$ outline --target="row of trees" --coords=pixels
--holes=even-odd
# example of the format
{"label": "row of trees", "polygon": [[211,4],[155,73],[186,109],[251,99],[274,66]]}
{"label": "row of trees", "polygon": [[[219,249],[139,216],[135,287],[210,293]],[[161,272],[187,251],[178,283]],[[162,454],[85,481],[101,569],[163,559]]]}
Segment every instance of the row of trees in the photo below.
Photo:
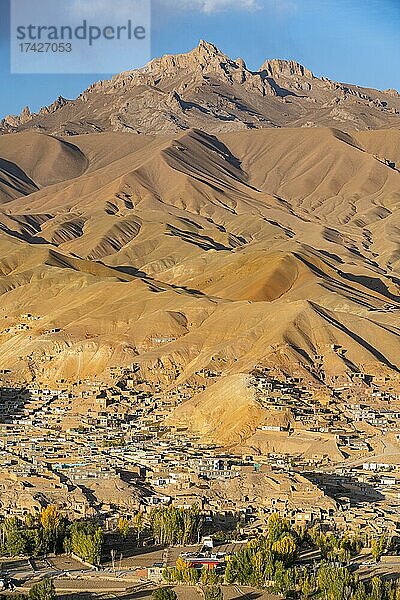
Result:
{"label": "row of trees", "polygon": [[[152,600],[177,600],[177,594],[173,589],[169,588],[160,588],[153,591],[152,596]],[[208,586],[210,587],[203,588],[204,600],[223,600],[223,594],[220,586]]]}
{"label": "row of trees", "polygon": [[103,540],[103,533],[101,527],[93,520],[83,520],[71,522],[61,515],[55,506],[49,505],[36,516],[29,515],[23,520],[14,517],[5,519],[0,528],[0,555],[7,556],[45,555],[51,553],[73,553],[90,563],[97,566],[100,562]]}
{"label": "row of trees", "polygon": [[139,512],[132,518],[120,517],[117,524],[117,530],[123,539],[127,539],[130,535],[135,535],[137,544],[139,544],[142,533],[146,530],[151,534],[154,540],[157,545],[187,545],[198,542],[203,524],[203,518],[197,506],[186,508],[176,508],[172,506],[162,506],[153,509],[147,517],[143,512]]}
{"label": "row of trees", "polygon": [[194,506],[186,509],[182,508],[176,508],[172,506],[155,508],[150,515],[150,524],[154,538],[157,544],[164,545],[188,545],[197,542],[200,536],[203,520],[201,513],[197,506]]}
{"label": "row of trees", "polygon": [[330,600],[340,600],[344,599],[355,600],[400,600],[400,587],[396,581],[384,581],[378,577],[374,577],[368,582],[359,581],[359,577],[348,569],[343,567],[333,567],[327,564],[322,564],[319,569],[315,579],[310,579],[310,584],[309,588],[312,592],[304,598],[309,598],[315,591],[320,592],[322,596]]}
{"label": "row of trees", "polygon": [[365,540],[360,534],[352,532],[352,534],[346,533],[342,535],[335,535],[331,532],[322,532],[320,528],[316,527],[309,530],[307,534],[313,545],[320,550],[322,558],[334,562],[338,562],[344,565],[349,563],[351,557],[357,555],[366,544],[369,548],[373,557],[377,562],[389,547],[390,543],[388,536],[383,535],[376,539]]}
{"label": "row of trees", "polygon": [[299,542],[298,534],[292,530],[288,520],[274,514],[269,517],[267,534],[251,541],[237,553],[228,558],[225,574],[225,578],[228,583],[236,582],[240,584],[264,587],[279,577],[281,572],[290,573],[290,569],[296,558]]}
{"label": "row of trees", "polygon": [[[379,577],[375,577],[367,582],[360,581],[358,576],[345,567],[335,567],[328,563],[322,563],[316,574],[305,568],[285,567],[280,560],[263,572],[258,559],[253,560],[257,553],[247,557],[249,561],[245,571],[233,575],[232,571],[225,574],[225,583],[236,583],[253,587],[270,587],[276,594],[280,594],[285,598],[300,598],[304,600],[309,600],[313,597],[329,600],[400,600],[400,587],[396,581],[384,581]],[[217,575],[210,570],[207,576],[205,568],[200,573],[183,561],[178,561],[176,568],[168,570],[166,577],[168,583],[183,583],[189,585],[201,585],[206,599],[211,600],[222,598],[221,581]],[[160,592],[160,596],[154,596],[162,598],[164,592]]]}
{"label": "row of trees", "polygon": [[143,512],[137,512],[131,520],[124,517],[120,517],[117,524],[117,530],[121,536],[125,539],[133,532],[135,533],[137,543],[139,546],[140,537],[142,533],[146,527],[146,523],[145,518]]}
{"label": "row of trees", "polygon": [[[61,514],[55,506],[49,505],[37,515],[29,515],[23,520],[16,517],[8,518],[0,525],[0,555],[8,556],[37,555],[55,554],[64,552],[73,553],[91,564],[98,565],[100,561],[103,545],[103,533],[101,527],[93,520],[81,520],[70,522]],[[135,533],[138,546],[142,532],[147,528],[151,531],[156,543],[162,545],[187,545],[198,541],[202,527],[203,519],[197,506],[185,509],[170,506],[157,508],[152,511],[147,522],[143,513],[139,511],[131,520],[121,517],[118,522],[117,529],[123,538],[127,538],[131,532]]]}
{"label": "row of trees", "polygon": [[0,555],[16,556],[20,555],[57,553],[63,550],[63,544],[64,540],[67,535],[68,525],[67,521],[62,517],[54,506],[49,506],[41,510],[40,514],[35,516],[29,515],[23,520],[13,517],[5,519],[0,528]]}
{"label": "row of trees", "polygon": [[[158,588],[152,592],[152,596],[151,596],[153,600],[177,600],[177,594],[173,589],[169,588]],[[201,589],[203,590],[204,600],[223,600],[223,594],[222,590],[220,586],[209,586]]]}
{"label": "row of trees", "polygon": [[[260,588],[272,588],[275,593],[288,597],[299,598],[307,600],[314,596],[326,600],[400,600],[400,586],[395,582],[386,582],[377,577],[366,583],[362,581],[346,567],[351,557],[359,553],[363,545],[361,536],[354,534],[344,534],[336,537],[333,533],[325,533],[317,528],[306,531],[297,531],[291,528],[289,521],[277,515],[272,515],[269,520],[266,535],[250,541],[238,552],[227,558],[224,580],[227,584],[237,584]],[[175,567],[165,570],[164,577],[167,582],[202,586],[205,594],[208,589],[211,594],[217,593],[222,580],[214,571],[204,570],[198,571],[182,559],[178,559]],[[298,549],[302,544],[320,549],[322,561],[318,569],[307,566],[295,566]],[[387,546],[387,539],[383,537],[375,541],[376,546],[375,557],[378,558]]]}
{"label": "row of trees", "polygon": [[[291,567],[296,557],[298,541],[296,534],[292,531],[288,521],[276,515],[272,515],[269,520],[267,535],[251,541],[237,553],[229,557],[226,565],[225,576],[226,583],[235,583],[259,587],[266,587],[274,581],[287,577],[291,578]],[[215,588],[221,583],[221,579],[213,570],[203,569],[199,571],[182,559],[178,559],[175,567],[165,570],[164,577],[168,583],[182,583],[190,585],[200,584],[206,588]]]}
{"label": "row of trees", "polygon": [[308,530],[308,535],[309,539],[314,546],[320,550],[322,559],[339,563],[343,565],[348,564],[351,557],[359,553],[364,544],[360,535],[354,534],[350,535],[346,533],[342,535],[335,535],[331,532],[322,532],[320,528],[316,527]]}
{"label": "row of trees", "polygon": [[65,539],[64,546],[67,553],[73,553],[92,565],[100,565],[103,542],[103,532],[101,527],[94,521],[74,521],[69,529],[69,536]]}
{"label": "row of trees", "polygon": [[292,560],[292,550],[289,555],[284,555],[284,561],[278,559],[278,555],[266,547],[265,539],[261,538],[258,540],[253,540],[237,553],[228,558],[225,573],[225,579],[227,583],[238,583],[242,585],[248,585],[261,588],[270,586],[275,582],[278,587],[281,581],[283,588],[287,587],[285,582],[294,579],[294,569],[290,564]]}
{"label": "row of trees", "polygon": [[[326,600],[400,600],[400,586],[397,581],[383,581],[380,577],[375,577],[369,582],[360,581],[358,576],[345,567],[337,567],[326,562],[322,563],[316,572],[306,567],[288,567],[281,561],[263,562],[261,555],[262,551],[253,544],[250,548],[247,546],[244,553],[240,551],[228,563],[225,575],[225,583],[230,584],[236,583],[242,585],[261,588],[267,587],[286,598],[299,598],[306,600],[316,597]],[[222,580],[214,571],[210,571],[204,568],[199,572],[184,561],[179,559],[175,567],[165,571],[165,579],[170,584],[202,585],[206,600],[212,600],[222,598],[220,585]],[[237,560],[241,563],[239,569]]]}

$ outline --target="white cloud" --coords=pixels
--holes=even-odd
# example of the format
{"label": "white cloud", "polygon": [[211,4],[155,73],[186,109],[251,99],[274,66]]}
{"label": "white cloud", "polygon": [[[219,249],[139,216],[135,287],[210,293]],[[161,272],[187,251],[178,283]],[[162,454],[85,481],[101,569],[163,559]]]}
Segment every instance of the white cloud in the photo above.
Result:
{"label": "white cloud", "polygon": [[174,13],[181,11],[194,11],[201,12],[205,14],[214,14],[233,10],[245,12],[252,12],[260,9],[265,8],[277,14],[294,13],[297,9],[297,0],[153,0],[154,3]]}
{"label": "white cloud", "polygon": [[143,11],[144,5],[149,4],[153,2],[155,6],[161,6],[172,13],[176,13],[182,11],[189,11],[200,12],[206,14],[212,14],[224,12],[232,10],[246,12],[250,12],[255,11],[264,7],[270,9],[276,13],[282,13],[291,12],[296,9],[296,4],[297,0],[119,0],[115,3],[110,0],[72,0],[68,5],[72,14],[76,17],[82,18],[99,17],[99,18],[106,17],[112,14],[117,18],[127,19],[138,12]]}
{"label": "white cloud", "polygon": [[79,18],[104,18],[113,15],[113,17],[120,19],[128,19],[137,14],[147,2],[151,0],[119,0],[116,2],[110,2],[110,0],[73,0],[69,6],[70,13]]}
{"label": "white cloud", "polygon": [[199,11],[208,14],[216,13],[230,10],[253,11],[259,9],[260,5],[258,0],[177,0],[162,0],[162,4],[167,8],[169,8],[175,11],[180,10],[186,10]]}

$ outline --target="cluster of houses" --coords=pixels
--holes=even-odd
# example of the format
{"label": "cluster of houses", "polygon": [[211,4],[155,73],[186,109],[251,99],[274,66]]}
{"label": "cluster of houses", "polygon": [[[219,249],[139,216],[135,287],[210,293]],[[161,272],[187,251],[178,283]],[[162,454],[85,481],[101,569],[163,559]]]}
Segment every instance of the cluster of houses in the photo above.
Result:
{"label": "cluster of houses", "polygon": [[[209,369],[196,373],[198,384],[185,383],[165,391],[158,385],[143,380],[138,368],[133,365],[131,371],[116,367],[111,374],[116,385],[107,385],[97,381],[67,382],[60,380],[47,387],[34,382],[18,388],[10,384],[0,387],[0,512],[7,515],[18,515],[37,510],[49,503],[56,503],[72,517],[95,514],[107,521],[142,510],[147,511],[160,504],[171,504],[178,507],[199,506],[213,522],[224,523],[239,519],[249,527],[261,532],[269,514],[277,510],[296,523],[315,521],[346,523],[351,513],[359,522],[367,505],[390,516],[400,501],[400,481],[397,458],[392,461],[368,462],[373,450],[371,440],[375,435],[391,433],[396,439],[397,422],[400,414],[399,398],[385,380],[380,386],[369,377],[349,378],[346,385],[337,386],[320,402],[319,388],[294,377],[279,378],[260,368],[251,373],[257,401],[274,416],[259,428],[265,436],[281,431],[290,437],[294,432],[330,433],[343,457],[343,462],[354,459],[357,464],[346,466],[334,465],[329,472],[326,460],[270,451],[252,456],[206,444],[188,431],[165,426],[165,418],[173,407],[200,390],[218,375],[218,370]],[[356,402],[348,403],[347,394],[357,386]]]}

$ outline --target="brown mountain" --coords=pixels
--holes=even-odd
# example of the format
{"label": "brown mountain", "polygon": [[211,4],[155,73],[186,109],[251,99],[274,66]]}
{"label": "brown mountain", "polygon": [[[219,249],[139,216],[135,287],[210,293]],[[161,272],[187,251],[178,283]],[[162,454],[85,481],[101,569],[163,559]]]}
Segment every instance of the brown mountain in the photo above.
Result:
{"label": "brown mountain", "polygon": [[122,131],[146,134],[175,134],[194,127],[212,133],[261,128],[326,126],[350,130],[361,130],[400,126],[400,95],[394,90],[380,91],[332,81],[326,78],[317,78],[307,69],[294,61],[274,60],[266,61],[257,72],[249,70],[242,59],[232,60],[211,44],[201,41],[198,47],[189,53],[175,56],[168,55],[154,60],[142,69],[120,74],[107,81],[101,81],[92,85],[73,102],[60,97],[51,105],[32,115],[27,106],[19,117],[8,116],[1,123],[1,131],[8,132],[30,129],[61,136],[104,131]]}

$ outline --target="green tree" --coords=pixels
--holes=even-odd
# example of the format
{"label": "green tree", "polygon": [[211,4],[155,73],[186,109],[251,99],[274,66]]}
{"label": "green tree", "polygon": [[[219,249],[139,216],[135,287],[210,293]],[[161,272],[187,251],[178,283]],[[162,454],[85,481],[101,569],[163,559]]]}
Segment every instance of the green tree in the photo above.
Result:
{"label": "green tree", "polygon": [[177,596],[176,592],[172,589],[163,587],[165,588],[159,588],[153,591],[151,597],[154,600],[177,600]]}
{"label": "green tree", "polygon": [[355,590],[352,596],[352,600],[369,600],[369,596],[367,592],[365,584],[363,582],[359,582],[357,585]]}
{"label": "green tree", "polygon": [[248,585],[260,587],[264,587],[267,581],[273,579],[274,569],[274,562],[275,558],[269,547],[269,541],[263,537],[252,540],[242,549],[232,556],[228,557],[225,574],[225,579],[227,583],[232,583],[236,582],[243,585]]}
{"label": "green tree", "polygon": [[180,558],[176,561],[176,566],[171,569],[168,569],[166,573],[166,579],[171,582],[184,583],[190,585],[195,585],[198,583],[200,576],[196,569],[192,567],[189,563]]}
{"label": "green tree", "polygon": [[235,555],[231,556],[227,556],[226,563],[225,575],[225,579],[226,583],[231,584],[235,582],[237,578],[238,569],[237,568],[237,559]]}
{"label": "green tree", "polygon": [[77,555],[82,559],[94,565],[100,564],[103,541],[103,533],[101,527],[92,521],[75,521],[70,528],[70,537],[68,546],[71,552]]}
{"label": "green tree", "polygon": [[273,543],[272,548],[273,553],[276,555],[277,559],[282,561],[286,565],[292,564],[296,555],[297,549],[296,541],[292,535],[288,533],[279,538],[278,540]]}
{"label": "green tree", "polygon": [[55,553],[60,546],[64,531],[64,522],[56,506],[54,505],[49,505],[41,510],[40,517],[40,524],[42,528],[41,534],[42,542],[42,550],[46,553],[51,551]]}
{"label": "green tree", "polygon": [[355,590],[358,582],[352,573],[348,569],[341,567],[332,567],[327,564],[322,564],[318,572],[317,579],[319,589],[327,600],[345,600],[351,598],[352,594]]}
{"label": "green tree", "polygon": [[371,587],[370,600],[383,600],[385,597],[384,589],[384,585],[382,581],[379,577],[373,577],[371,581]]}
{"label": "green tree", "polygon": [[4,541],[4,553],[10,556],[20,556],[29,554],[32,549],[30,543],[30,537],[27,533],[26,527],[21,523],[17,517],[12,517],[5,520],[2,527],[2,537]]}
{"label": "green tree", "polygon": [[223,600],[223,594],[222,590],[220,586],[210,586],[203,589],[204,599],[207,600]]}
{"label": "green tree", "polygon": [[33,585],[29,592],[29,598],[32,600],[55,600],[56,596],[54,584],[52,579],[46,577],[34,585]]}
{"label": "green tree", "polygon": [[371,543],[371,553],[373,557],[376,561],[378,561],[385,551],[387,547],[388,543],[387,537],[383,534],[381,537],[377,539],[373,539]]}
{"label": "green tree", "polygon": [[267,537],[271,544],[277,541],[286,533],[290,532],[290,523],[286,518],[282,518],[279,514],[275,513],[269,517],[268,522],[268,532]]}
{"label": "green tree", "polygon": [[179,509],[172,506],[155,508],[150,515],[150,523],[154,537],[157,543],[161,545],[188,545],[197,542],[201,529],[203,520],[197,505],[187,509],[179,508]]}
{"label": "green tree", "polygon": [[202,568],[200,580],[202,585],[205,586],[217,586],[221,581],[221,580],[220,576],[216,573],[215,569],[209,569],[205,567]]}
{"label": "green tree", "polygon": [[309,573],[306,573],[303,577],[300,582],[300,587],[301,597],[305,599],[303,600],[308,600],[313,594],[315,591],[315,582],[313,578],[311,577]]}
{"label": "green tree", "polygon": [[145,518],[143,512],[139,511],[135,515],[133,519],[133,526],[136,532],[137,538],[137,542],[139,545],[140,537],[141,535],[144,530],[145,526]]}
{"label": "green tree", "polygon": [[128,520],[124,517],[120,517],[117,524],[117,529],[120,535],[124,538],[128,536],[130,528],[130,524]]}
{"label": "green tree", "polygon": [[285,597],[288,595],[293,593],[297,587],[296,572],[293,568],[286,568],[282,562],[278,562],[275,567],[274,580],[274,588],[275,592],[281,594]]}
{"label": "green tree", "polygon": [[351,555],[351,554],[350,550],[342,547],[343,548],[339,548],[336,554],[337,559],[340,564],[344,565],[348,565],[350,561]]}

